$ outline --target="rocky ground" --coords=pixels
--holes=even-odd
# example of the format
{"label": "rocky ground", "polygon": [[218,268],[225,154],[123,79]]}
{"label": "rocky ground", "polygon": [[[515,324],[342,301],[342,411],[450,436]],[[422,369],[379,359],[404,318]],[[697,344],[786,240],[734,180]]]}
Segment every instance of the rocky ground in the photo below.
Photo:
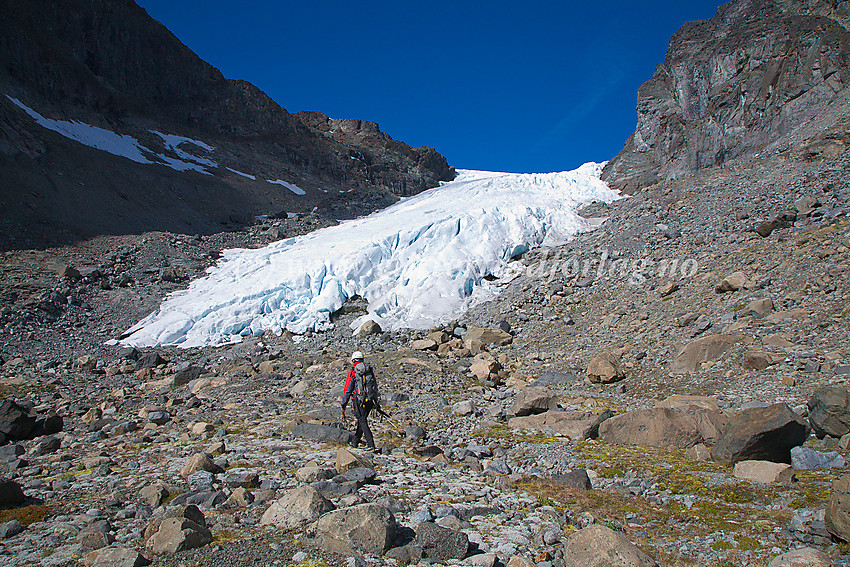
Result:
{"label": "rocky ground", "polygon": [[[758,481],[725,458],[717,458],[729,423],[741,424],[740,413],[782,402],[794,410],[787,423],[806,423],[807,403],[822,386],[846,387],[850,371],[847,324],[850,311],[847,152],[831,157],[790,149],[771,149],[756,157],[652,188],[609,205],[591,205],[584,214],[609,218],[601,228],[561,247],[529,252],[493,283],[502,294],[440,329],[352,336],[347,324],[363,312],[362,302],[352,300],[336,317],[336,330],[319,334],[255,337],[229,347],[140,352],[105,345],[214,262],[221,248],[260,245],[324,225],[319,217],[264,222],[248,231],[204,237],[160,233],[96,239],[70,248],[4,253],[0,289],[0,389],[31,415],[63,417],[62,431],[0,446],[4,476],[21,487],[26,500],[0,512],[0,565],[138,564],[137,555],[117,562],[106,553],[139,553],[157,565],[342,565],[424,563],[557,566],[592,563],[580,551],[584,537],[649,565],[791,565],[775,558],[799,547],[811,548],[807,565],[850,564],[850,550],[827,531],[826,508],[833,481],[840,477],[849,438],[808,436],[791,469]],[[338,410],[341,382],[351,350],[363,350],[377,371],[391,419],[373,420],[381,453],[347,452]],[[621,420],[655,409],[661,400],[680,415],[703,416],[695,438],[665,427],[657,412],[643,422]],[[200,547],[174,552],[166,526],[180,525]],[[385,531],[346,537],[338,530],[365,517]]]}

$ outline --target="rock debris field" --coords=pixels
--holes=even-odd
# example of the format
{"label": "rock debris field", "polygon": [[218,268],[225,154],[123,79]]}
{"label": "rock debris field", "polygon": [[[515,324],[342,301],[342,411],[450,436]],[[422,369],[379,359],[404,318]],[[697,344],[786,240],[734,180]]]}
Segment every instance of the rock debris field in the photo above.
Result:
{"label": "rock debris field", "polygon": [[[371,325],[352,337],[347,324],[364,314],[364,303],[354,298],[334,317],[335,329],[321,333],[254,337],[227,347],[136,349],[104,346],[214,262],[223,247],[254,247],[328,224],[316,216],[266,221],[242,232],[203,237],[162,233],[100,238],[62,249],[5,252],[1,258],[0,427],[0,565],[493,565],[553,567],[580,565],[849,565],[850,477],[844,476],[850,441],[850,354],[848,344],[850,236],[846,153],[829,158],[784,149],[652,187],[628,199],[586,207],[584,216],[609,218],[600,228],[557,248],[532,250],[519,259],[519,276],[499,283],[501,296],[432,331],[383,331]],[[377,373],[388,418],[371,419],[380,451],[374,453],[348,446],[354,424],[339,422],[342,384],[352,350],[362,350]]]}

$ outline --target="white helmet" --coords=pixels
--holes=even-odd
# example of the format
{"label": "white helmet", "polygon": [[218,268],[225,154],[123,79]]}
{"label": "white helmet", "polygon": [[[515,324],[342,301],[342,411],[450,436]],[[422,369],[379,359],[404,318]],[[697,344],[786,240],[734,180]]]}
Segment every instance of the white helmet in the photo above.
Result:
{"label": "white helmet", "polygon": [[351,356],[351,360],[354,361],[360,360],[364,360],[364,356],[362,352],[358,351],[355,351]]}

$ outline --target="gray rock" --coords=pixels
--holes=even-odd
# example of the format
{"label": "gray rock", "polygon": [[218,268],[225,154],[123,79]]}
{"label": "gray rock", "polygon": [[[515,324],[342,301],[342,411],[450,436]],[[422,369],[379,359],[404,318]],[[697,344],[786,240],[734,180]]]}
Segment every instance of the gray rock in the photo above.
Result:
{"label": "gray rock", "polygon": [[7,462],[16,460],[19,457],[25,454],[26,450],[22,445],[18,444],[8,444],[10,445],[0,446],[0,462]]}
{"label": "gray rock", "polygon": [[828,555],[820,551],[813,548],[801,548],[792,550],[774,558],[768,563],[768,567],[830,567],[832,563]]}
{"label": "gray rock", "polygon": [[592,487],[592,483],[585,469],[575,469],[564,474],[560,474],[553,477],[553,480],[571,487],[583,490],[590,490]]}
{"label": "gray rock", "polygon": [[405,438],[416,441],[424,439],[426,436],[426,432],[422,427],[418,426],[407,426],[405,429]]}
{"label": "gray rock", "polygon": [[171,416],[169,412],[163,411],[153,411],[149,412],[147,417],[149,421],[157,425],[163,425],[171,420]]}
{"label": "gray rock", "polygon": [[547,387],[530,387],[518,392],[510,413],[518,417],[542,413],[552,409],[557,409],[557,397]]}
{"label": "gray rock", "polygon": [[16,536],[21,533],[24,529],[18,520],[11,520],[11,521],[0,523],[0,539],[5,539]]}
{"label": "gray rock", "polygon": [[424,556],[443,561],[451,559],[462,559],[467,555],[469,544],[468,537],[465,533],[445,528],[430,522],[424,522],[417,525],[415,538],[413,543],[422,549]]}
{"label": "gray rock", "polygon": [[261,518],[260,523],[264,525],[270,524],[286,528],[298,527],[302,524],[315,521],[324,514],[333,510],[335,506],[311,486],[305,486],[288,491],[265,511]]}
{"label": "gray rock", "polygon": [[207,528],[186,518],[167,518],[162,521],[158,530],[146,543],[145,549],[153,554],[175,553],[204,546],[212,542],[212,536]]}
{"label": "gray rock", "polygon": [[816,389],[807,403],[809,410],[809,421],[815,434],[819,437],[831,436],[839,438],[850,432],[850,393],[846,389],[834,386],[829,386]]}
{"label": "gray rock", "polygon": [[370,553],[379,555],[390,548],[396,536],[397,527],[395,517],[386,507],[376,504],[367,503],[333,511],[326,514],[319,518],[316,528],[316,532],[324,547],[329,550],[344,554]]}
{"label": "gray rock", "polygon": [[186,479],[191,490],[196,492],[205,491],[212,491],[215,478],[214,474],[205,470],[199,470],[189,475]]}
{"label": "gray rock", "polygon": [[791,463],[793,467],[798,470],[811,470],[821,468],[842,468],[845,464],[845,458],[836,452],[829,452],[825,453],[806,447],[798,446],[791,449]]}
{"label": "gray rock", "polygon": [[353,439],[353,435],[351,432],[334,427],[324,425],[304,422],[297,425],[293,430],[292,435],[295,437],[325,442],[329,442],[343,444],[349,444]]}
{"label": "gray rock", "polygon": [[637,548],[623,535],[599,524],[593,524],[574,533],[564,542],[564,566],[569,567],[657,567],[658,563]]}

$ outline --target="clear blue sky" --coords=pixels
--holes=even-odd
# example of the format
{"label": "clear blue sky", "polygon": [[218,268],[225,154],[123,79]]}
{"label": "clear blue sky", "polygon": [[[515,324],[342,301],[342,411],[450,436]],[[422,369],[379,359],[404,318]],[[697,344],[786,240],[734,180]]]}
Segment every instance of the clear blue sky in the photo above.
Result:
{"label": "clear blue sky", "polygon": [[585,162],[611,159],[636,127],[636,90],[663,60],[670,36],[686,21],[712,18],[722,0],[599,0],[588,2],[527,0],[455,1],[368,1],[136,0],[149,14],[170,29],[182,42],[229,78],[250,80],[290,112],[319,110],[335,118],[357,118],[377,121],[384,132],[413,146],[435,146],[455,167],[514,172],[542,172],[572,169]]}

